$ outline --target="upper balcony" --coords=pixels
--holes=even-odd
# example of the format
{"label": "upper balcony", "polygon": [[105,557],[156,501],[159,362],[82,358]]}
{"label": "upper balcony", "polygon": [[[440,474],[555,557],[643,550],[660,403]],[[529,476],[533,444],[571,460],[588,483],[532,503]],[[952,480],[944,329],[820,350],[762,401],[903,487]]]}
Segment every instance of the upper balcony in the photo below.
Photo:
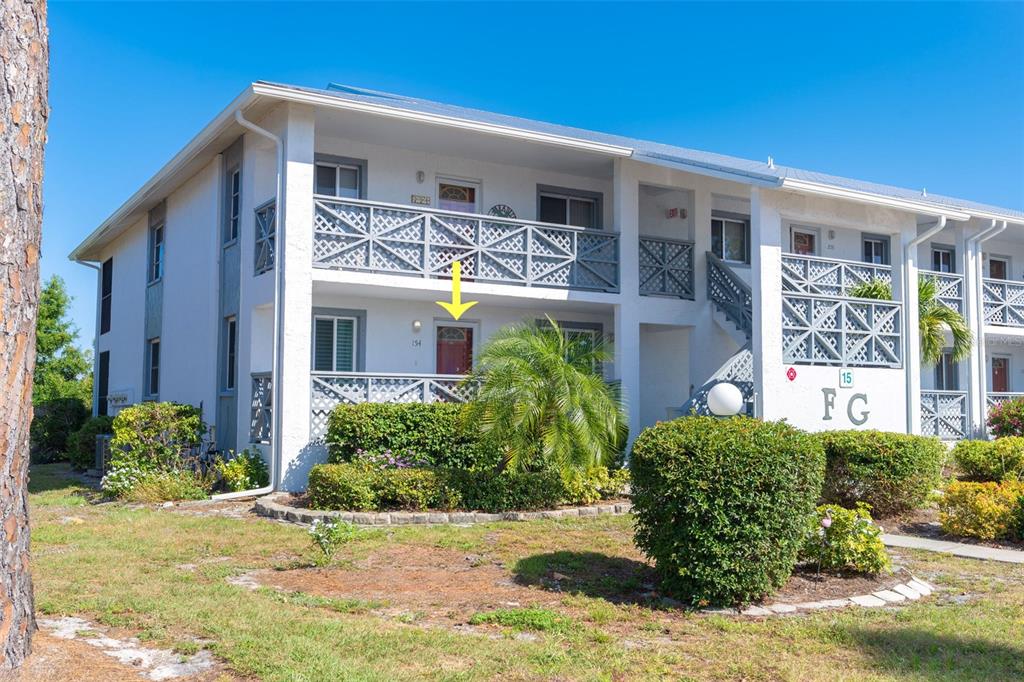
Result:
{"label": "upper balcony", "polygon": [[314,199],[313,267],[440,279],[451,277],[452,263],[460,260],[462,276],[466,280],[534,287],[550,287],[615,293],[619,291],[619,235],[614,232],[492,216],[399,205],[371,201],[316,195]]}

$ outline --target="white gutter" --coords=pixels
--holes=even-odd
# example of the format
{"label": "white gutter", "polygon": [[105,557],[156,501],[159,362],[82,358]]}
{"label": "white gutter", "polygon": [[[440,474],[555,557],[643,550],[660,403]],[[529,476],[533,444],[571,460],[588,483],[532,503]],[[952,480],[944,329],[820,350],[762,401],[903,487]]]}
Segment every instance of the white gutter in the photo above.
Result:
{"label": "white gutter", "polygon": [[[920,359],[914,357],[913,353],[919,353],[919,325],[917,268],[915,262],[914,277],[910,276],[909,263],[915,259],[914,252],[920,245],[946,228],[947,219],[944,215],[938,217],[936,224],[906,244],[904,248],[904,266],[902,270],[904,313],[904,320],[909,323],[912,317],[915,323],[912,330],[911,324],[905,324],[906,330],[904,337],[904,361],[907,368],[914,362],[918,363],[918,371],[915,376],[912,372],[907,371],[905,391],[907,408],[907,432],[913,434],[914,414],[920,415],[919,400],[918,396],[920,389]],[[913,306],[907,305],[913,301]]]}
{"label": "white gutter", "polygon": [[280,304],[280,297],[282,266],[282,245],[284,241],[284,222],[282,212],[283,204],[282,200],[284,167],[284,153],[283,142],[280,137],[244,118],[240,108],[234,111],[234,118],[239,124],[255,133],[272,141],[276,146],[277,166],[275,205],[275,218],[276,222],[274,254],[274,316],[272,354],[273,358],[271,377],[271,397],[272,415],[270,449],[269,485],[259,488],[215,495],[212,499],[225,500],[263,495],[274,491],[277,487],[280,465],[281,418],[283,410],[281,401],[279,336],[282,327],[281,320],[282,310]]}
{"label": "white gutter", "polygon": [[341,97],[263,83],[253,83],[252,90],[255,94],[330,108],[367,113],[380,116],[467,130],[528,141],[621,157],[633,156],[633,148],[567,136],[528,130],[504,125],[430,113],[347,99]]}
{"label": "white gutter", "polygon": [[974,350],[978,369],[977,385],[979,393],[978,397],[981,422],[981,433],[985,433],[986,411],[987,381],[984,346],[985,341],[984,332],[985,323],[983,294],[984,288],[981,243],[1001,233],[1007,229],[1007,221],[999,221],[992,219],[989,226],[973,237],[967,240],[967,248],[971,253],[976,264],[978,276],[974,292],[975,296],[972,325],[978,332]]}

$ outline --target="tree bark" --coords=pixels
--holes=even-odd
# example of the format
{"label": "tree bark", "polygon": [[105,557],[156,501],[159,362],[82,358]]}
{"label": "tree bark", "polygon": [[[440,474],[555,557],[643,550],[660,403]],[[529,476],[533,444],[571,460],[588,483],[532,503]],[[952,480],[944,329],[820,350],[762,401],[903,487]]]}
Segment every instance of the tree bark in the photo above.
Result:
{"label": "tree bark", "polygon": [[33,591],[29,567],[30,547],[27,495],[29,452],[29,428],[32,417],[32,386],[35,352],[35,331],[39,292],[39,262],[42,209],[43,154],[47,123],[48,49],[45,0],[0,0],[0,209],[0,669],[18,668],[30,652],[32,634],[35,628]]}

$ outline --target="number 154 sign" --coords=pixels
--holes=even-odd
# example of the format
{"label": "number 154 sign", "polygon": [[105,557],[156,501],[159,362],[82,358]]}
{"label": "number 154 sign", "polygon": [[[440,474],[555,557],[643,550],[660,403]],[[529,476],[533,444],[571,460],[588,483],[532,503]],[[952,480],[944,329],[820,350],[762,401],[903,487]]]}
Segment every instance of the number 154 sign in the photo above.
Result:
{"label": "number 154 sign", "polygon": [[839,388],[853,388],[854,384],[854,379],[852,370],[844,368],[839,371]]}

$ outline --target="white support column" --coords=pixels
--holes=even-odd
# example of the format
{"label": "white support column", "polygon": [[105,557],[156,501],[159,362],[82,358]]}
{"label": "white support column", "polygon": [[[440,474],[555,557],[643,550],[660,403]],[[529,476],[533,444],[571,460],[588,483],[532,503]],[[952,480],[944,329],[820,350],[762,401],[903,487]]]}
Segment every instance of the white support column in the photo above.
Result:
{"label": "white support column", "polygon": [[280,345],[281,360],[280,379],[280,405],[274,405],[274,410],[282,410],[281,427],[280,488],[291,491],[304,489],[309,468],[313,465],[310,455],[310,363],[312,290],[313,194],[313,171],[315,128],[313,108],[304,105],[288,104],[283,128],[285,158],[283,216],[278,233],[278,256],[285,271],[281,290],[282,322]]}
{"label": "white support column", "polygon": [[754,369],[755,415],[766,419],[782,418],[792,406],[780,405],[772,397],[783,395],[782,327],[781,266],[782,238],[782,221],[779,213],[772,203],[771,191],[753,187],[751,191],[752,297],[753,334],[752,341]]}
{"label": "white support column", "polygon": [[639,277],[639,183],[631,163],[624,159],[615,159],[614,164],[613,193],[613,212],[615,229],[619,234],[620,287],[622,303],[614,305],[614,370],[625,400],[630,430],[629,446],[638,434],[640,421],[640,325],[638,312],[640,308]]}
{"label": "white support column", "polygon": [[898,235],[902,257],[899,272],[893,271],[894,299],[903,301],[903,331],[904,337],[903,356],[906,384],[907,433],[921,434],[921,382],[920,339],[918,308],[918,276],[919,246],[908,247],[917,237],[916,225],[913,229],[904,229]]}
{"label": "white support column", "polygon": [[960,363],[960,386],[967,391],[968,410],[967,437],[972,438],[983,432],[983,423],[985,418],[984,395],[981,389],[982,384],[983,362],[980,349],[984,343],[984,332],[977,324],[979,317],[977,307],[981,270],[981,265],[979,255],[968,249],[968,239],[972,234],[964,222],[955,227],[955,246],[957,258],[957,270],[964,274],[964,317],[974,336],[974,345],[967,359]]}

